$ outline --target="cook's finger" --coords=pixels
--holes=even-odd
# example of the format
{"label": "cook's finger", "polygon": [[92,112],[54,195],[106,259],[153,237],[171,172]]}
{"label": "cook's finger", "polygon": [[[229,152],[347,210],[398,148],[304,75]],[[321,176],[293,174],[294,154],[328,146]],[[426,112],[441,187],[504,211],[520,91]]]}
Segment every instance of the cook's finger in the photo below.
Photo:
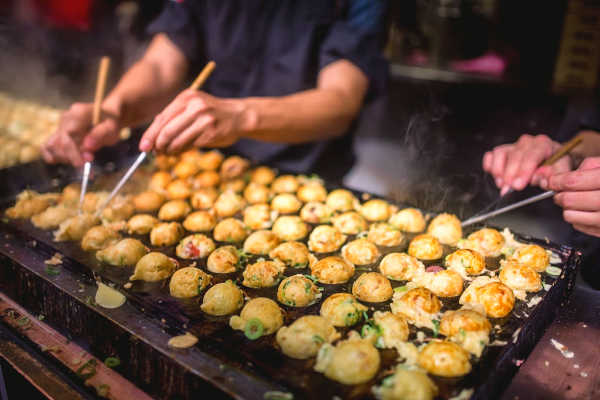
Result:
{"label": "cook's finger", "polygon": [[587,211],[569,210],[563,210],[563,219],[570,224],[577,225],[600,226],[600,212],[598,211],[591,212]]}
{"label": "cook's finger", "polygon": [[496,185],[499,187],[502,187],[504,183],[503,179],[504,171],[506,163],[508,148],[506,147],[499,147],[494,149],[492,153],[493,155],[491,171],[496,181]]}
{"label": "cook's finger", "polygon": [[594,226],[580,225],[576,224],[572,226],[574,227],[573,228],[579,231],[591,236],[600,237],[600,227]]}
{"label": "cook's finger", "polygon": [[589,170],[579,170],[553,175],[548,180],[548,188],[557,192],[568,191],[586,191],[600,189],[600,168]]}
{"label": "cook's finger", "polygon": [[188,105],[184,111],[177,115],[164,126],[160,131],[155,141],[154,148],[158,151],[166,151],[174,140],[185,131],[194,125],[195,121],[201,116],[205,106],[203,102],[195,102]]}
{"label": "cook's finger", "polygon": [[151,124],[144,133],[140,141],[139,147],[141,151],[149,152],[155,147],[156,140],[164,126],[168,123],[178,114],[185,110],[185,103],[176,99],[164,110],[156,116]]}
{"label": "cook's finger", "polygon": [[111,119],[106,119],[94,127],[86,137],[84,138],[82,146],[83,151],[91,153],[95,152],[103,147],[113,145],[119,141],[119,135],[118,128],[115,121]]}
{"label": "cook's finger", "polygon": [[83,165],[83,160],[80,152],[77,146],[70,136],[62,135],[61,147],[63,154],[64,159],[75,167],[79,167]]}
{"label": "cook's finger", "polygon": [[517,173],[520,169],[522,163],[525,156],[525,152],[521,149],[516,149],[509,153],[507,157],[505,171],[503,176],[504,184],[508,186],[514,187],[514,182],[516,179]]}
{"label": "cook's finger", "polygon": [[483,170],[487,172],[491,172],[492,165],[493,161],[493,157],[492,152],[489,152],[489,151],[485,153],[482,160],[482,166]]}
{"label": "cook's finger", "polygon": [[562,192],[557,194],[554,198],[555,203],[564,209],[584,211],[600,211],[600,190],[596,190],[594,191]]}
{"label": "cook's finger", "polygon": [[202,135],[206,127],[214,123],[215,119],[212,114],[203,114],[196,118],[190,126],[188,127],[170,143],[166,151],[170,153],[175,153],[183,149],[187,146],[194,142],[196,139]]}
{"label": "cook's finger", "polygon": [[600,168],[600,157],[587,157],[589,158],[585,158],[579,167],[578,170],[588,170],[598,168]]}

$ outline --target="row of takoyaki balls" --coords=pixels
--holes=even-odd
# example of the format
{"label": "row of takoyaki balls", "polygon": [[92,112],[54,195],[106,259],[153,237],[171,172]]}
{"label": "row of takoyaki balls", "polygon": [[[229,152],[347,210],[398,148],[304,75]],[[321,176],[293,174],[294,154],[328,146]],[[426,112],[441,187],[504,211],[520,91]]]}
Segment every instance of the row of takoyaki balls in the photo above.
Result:
{"label": "row of takoyaki balls", "polygon": [[[59,228],[56,235],[58,240],[80,240],[84,250],[95,251],[98,259],[114,266],[135,266],[131,280],[156,281],[171,278],[169,286],[172,296],[182,298],[204,294],[201,309],[208,314],[222,316],[242,312],[230,318],[231,328],[243,330],[250,340],[277,332],[276,339],[283,353],[294,358],[318,357],[315,369],[342,383],[355,384],[371,380],[379,370],[379,354],[375,347],[395,348],[412,370],[399,367],[376,391],[383,398],[432,398],[438,390],[424,372],[439,376],[461,376],[471,371],[469,353],[478,357],[489,342],[491,325],[487,317],[498,318],[510,314],[516,297],[541,288],[539,273],[548,266],[548,255],[542,247],[532,245],[519,247],[502,266],[499,277],[486,269],[485,258],[498,256],[506,249],[504,236],[494,229],[483,229],[463,238],[459,219],[449,214],[439,215],[428,224],[421,211],[412,208],[400,210],[381,199],[368,200],[362,204],[351,192],[341,189],[328,193],[319,180],[288,175],[277,177],[271,168],[259,167],[247,173],[248,162],[236,156],[225,159],[216,152],[201,153],[193,151],[176,157],[159,156],[155,162],[163,169],[151,177],[148,191],[114,200],[99,219],[90,214],[73,215],[73,205],[79,194],[76,187],[68,186],[61,195],[26,193],[7,214],[12,217],[31,217],[34,224],[45,229]],[[156,247],[176,245],[177,258],[194,260],[206,258],[206,269],[213,274],[232,273],[243,269],[241,284],[249,288],[277,287],[277,301],[288,307],[305,307],[321,300],[320,284],[346,283],[355,275],[355,265],[365,265],[374,270],[360,275],[352,284],[352,293],[335,293],[322,302],[319,316],[304,316],[284,328],[283,311],[277,303],[267,298],[256,298],[246,302],[244,292],[231,280],[211,286],[212,276],[195,266],[179,268],[178,262],[159,252],[150,252],[137,238],[122,239],[118,229],[137,235],[150,235],[150,243]],[[408,341],[408,324],[430,329],[445,336],[447,340],[434,340],[420,349]],[[427,226],[427,233],[414,237],[405,253],[395,251],[382,256],[380,248],[396,248],[405,241],[404,233],[421,233]],[[92,213],[107,195],[103,192],[86,194],[84,210]],[[458,297],[464,309],[441,313],[442,306],[439,297]],[[367,316],[368,307],[359,302],[375,303],[391,300],[390,310]],[[347,339],[332,345],[340,336],[335,327],[351,327],[363,322],[360,334],[352,332]],[[442,260],[445,245],[461,247],[443,259],[445,267],[425,267],[422,261]],[[308,266],[311,275],[295,274],[284,279],[283,272],[289,268],[300,273]],[[252,263],[245,262],[248,254],[265,257]],[[406,285],[393,289],[390,280],[406,281]],[[398,397],[407,386],[411,388],[407,397]],[[218,248],[215,241],[229,243]],[[464,281],[471,282],[463,293]],[[357,237],[348,242],[349,234]],[[308,246],[301,242],[308,237]]]}

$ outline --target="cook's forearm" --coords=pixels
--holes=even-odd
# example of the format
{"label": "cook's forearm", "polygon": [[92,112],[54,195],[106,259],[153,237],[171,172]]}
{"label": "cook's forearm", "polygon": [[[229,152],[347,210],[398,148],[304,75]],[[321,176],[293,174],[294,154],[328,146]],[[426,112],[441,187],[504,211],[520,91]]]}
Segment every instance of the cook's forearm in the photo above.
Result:
{"label": "cook's forearm", "polygon": [[337,136],[345,132],[359,113],[368,85],[368,79],[358,67],[346,60],[339,60],[325,67],[319,74],[317,88],[296,93],[289,96],[264,98],[250,98],[243,100],[243,105],[246,109],[245,113],[246,119],[244,136],[265,141],[285,143],[300,143],[321,140]]}
{"label": "cook's forearm", "polygon": [[103,102],[103,110],[108,113],[117,116],[122,126],[135,126],[149,121],[168,104],[181,88],[183,82],[187,72],[187,61],[175,46],[165,35],[159,34],[153,40],[143,57],[132,66],[125,74]]}

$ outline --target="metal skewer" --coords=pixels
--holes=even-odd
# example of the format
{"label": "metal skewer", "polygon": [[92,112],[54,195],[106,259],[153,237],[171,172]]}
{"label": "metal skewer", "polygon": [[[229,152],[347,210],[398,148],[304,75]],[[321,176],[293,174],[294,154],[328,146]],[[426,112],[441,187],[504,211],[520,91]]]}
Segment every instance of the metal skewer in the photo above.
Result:
{"label": "metal skewer", "polygon": [[[101,110],[101,105],[105,90],[108,71],[110,64],[110,58],[105,56],[101,59],[99,68],[94,101],[93,110],[92,126],[96,126],[100,122]],[[91,167],[91,162],[86,161],[84,165],[80,195],[79,206],[79,213],[81,213],[84,199],[87,189]]]}
{"label": "metal skewer", "polygon": [[[540,167],[549,166],[553,164],[561,158],[569,153],[571,150],[582,142],[583,138],[577,135],[576,137],[567,142],[563,145],[553,154],[540,165]],[[495,199],[494,201],[472,216],[471,218],[482,215],[495,208],[504,200],[513,193],[516,191],[512,188],[510,188],[507,192]]]}
{"label": "metal skewer", "polygon": [[539,201],[546,199],[555,195],[555,191],[547,191],[543,193],[526,199],[512,204],[491,212],[481,215],[469,218],[461,223],[461,226],[464,227],[483,221],[496,216],[530,204]]}
{"label": "metal skewer", "polygon": [[[104,209],[116,195],[123,186],[147,156],[147,152],[141,152],[135,161],[120,180],[110,194],[98,209],[95,214],[98,218]],[[216,65],[214,61],[210,61],[203,69],[189,88],[193,90],[198,90],[208,78],[214,69]]]}

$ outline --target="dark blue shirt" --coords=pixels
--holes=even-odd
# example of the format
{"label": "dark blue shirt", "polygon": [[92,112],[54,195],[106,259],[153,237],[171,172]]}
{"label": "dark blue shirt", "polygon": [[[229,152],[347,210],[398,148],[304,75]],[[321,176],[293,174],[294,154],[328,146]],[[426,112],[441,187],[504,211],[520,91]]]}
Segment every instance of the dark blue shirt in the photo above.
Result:
{"label": "dark blue shirt", "polygon": [[[165,32],[191,62],[193,76],[209,60],[215,60],[217,67],[204,87],[207,92],[220,97],[283,96],[315,87],[319,71],[330,63],[342,59],[348,60],[361,69],[370,80],[368,100],[381,93],[387,78],[387,66],[380,52],[385,36],[384,12],[386,0],[180,0],[168,2],[160,16],[148,27],[151,33]],[[331,178],[340,178],[353,163],[352,131],[340,138],[298,145],[276,144],[243,138],[230,149],[257,162],[266,163],[294,172],[305,172],[317,170],[321,173],[328,172]]]}

